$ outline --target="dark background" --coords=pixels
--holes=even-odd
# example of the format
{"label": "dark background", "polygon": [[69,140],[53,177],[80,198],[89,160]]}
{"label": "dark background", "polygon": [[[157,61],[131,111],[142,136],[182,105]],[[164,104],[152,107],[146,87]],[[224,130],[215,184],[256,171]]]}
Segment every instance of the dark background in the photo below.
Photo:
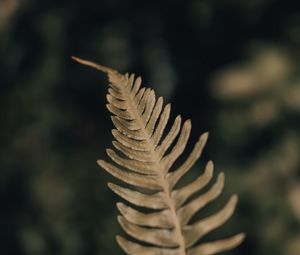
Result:
{"label": "dark background", "polygon": [[297,1],[254,0],[250,1],[231,0],[143,1],[101,0],[97,1],[11,0],[0,0],[0,128],[1,142],[0,207],[0,253],[11,255],[66,255],[123,254],[115,242],[115,235],[122,232],[117,223],[115,202],[120,200],[107,189],[106,182],[113,179],[96,165],[96,159],[106,158],[105,148],[111,146],[111,121],[105,106],[107,83],[105,75],[77,64],[70,59],[71,54],[83,57],[125,72],[134,72],[168,101],[172,103],[173,116],[179,114],[193,120],[192,144],[201,132],[210,130],[210,138],[201,162],[193,171],[194,175],[201,173],[204,162],[209,159],[215,160],[216,172],[225,171],[227,179],[224,193],[210,210],[218,210],[233,192],[239,194],[239,203],[236,213],[224,227],[211,234],[212,239],[222,238],[241,231],[247,232],[247,238],[240,248],[226,254],[300,255],[300,64],[300,9]]}

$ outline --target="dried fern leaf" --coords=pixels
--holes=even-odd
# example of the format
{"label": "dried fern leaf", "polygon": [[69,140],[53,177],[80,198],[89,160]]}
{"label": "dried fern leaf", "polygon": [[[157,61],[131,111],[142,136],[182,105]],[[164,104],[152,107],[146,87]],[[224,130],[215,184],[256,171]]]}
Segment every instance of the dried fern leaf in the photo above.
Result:
{"label": "dried fern leaf", "polygon": [[163,107],[163,97],[157,99],[153,89],[141,87],[141,78],[127,74],[123,75],[112,69],[84,60],[74,57],[79,63],[95,68],[108,74],[109,86],[107,98],[107,108],[112,114],[112,120],[116,128],[112,132],[115,139],[113,145],[116,151],[107,148],[107,154],[115,164],[101,160],[97,161],[99,165],[112,175],[131,186],[127,188],[115,184],[109,183],[110,189],[131,204],[140,207],[148,208],[149,212],[145,213],[119,202],[117,206],[121,214],[118,218],[119,223],[126,233],[137,241],[130,241],[118,236],[117,241],[124,252],[130,255],[210,255],[229,250],[239,245],[244,240],[244,234],[242,233],[226,239],[212,242],[196,244],[208,233],[224,224],[232,215],[237,203],[237,196],[233,195],[222,209],[210,216],[191,223],[192,217],[200,210],[212,202],[221,194],[224,184],[224,174],[220,173],[217,178],[216,183],[204,193],[195,197],[192,196],[205,187],[211,180],[213,176],[213,164],[210,160],[206,166],[203,174],[192,182],[180,188],[176,188],[177,183],[191,168],[199,158],[206,143],[208,134],[201,135],[187,159],[177,169],[173,169],[173,165],[185,150],[191,130],[191,121],[187,120],[182,124],[181,116],[176,117],[169,131],[165,130],[170,116],[170,103]]}

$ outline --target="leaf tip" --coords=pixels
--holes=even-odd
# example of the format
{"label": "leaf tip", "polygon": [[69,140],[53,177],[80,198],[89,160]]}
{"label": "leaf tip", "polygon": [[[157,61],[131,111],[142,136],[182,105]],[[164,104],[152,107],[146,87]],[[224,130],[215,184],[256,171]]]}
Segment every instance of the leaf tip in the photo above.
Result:
{"label": "leaf tip", "polygon": [[209,132],[207,131],[208,132],[204,132],[202,135],[202,137],[206,139],[207,140],[209,136]]}
{"label": "leaf tip", "polygon": [[124,207],[124,204],[121,202],[117,202],[116,205],[120,212],[121,211],[122,211]]}
{"label": "leaf tip", "polygon": [[233,194],[231,199],[236,203],[238,202],[238,195],[237,194]]}
{"label": "leaf tip", "polygon": [[118,214],[117,219],[122,228],[125,230],[126,226],[126,221],[124,217],[120,215],[119,216]]}
{"label": "leaf tip", "polygon": [[223,188],[225,180],[225,176],[224,172],[222,172],[218,174],[217,179],[217,183],[220,183]]}
{"label": "leaf tip", "polygon": [[102,166],[104,162],[104,161],[99,159],[99,160],[96,161],[98,165],[102,167]]}
{"label": "leaf tip", "polygon": [[72,59],[77,62],[83,65],[85,65],[91,67],[108,74],[115,73],[117,73],[117,71],[108,67],[98,64],[95,63],[91,61],[85,60],[75,56],[71,56],[71,60]]}
{"label": "leaf tip", "polygon": [[242,232],[243,233],[238,234],[235,238],[236,238],[236,242],[239,243],[236,245],[238,245],[243,242],[246,237],[246,234]]}
{"label": "leaf tip", "polygon": [[214,168],[214,164],[212,160],[209,160],[207,163],[207,167],[211,169]]}
{"label": "leaf tip", "polygon": [[113,192],[116,185],[114,183],[108,182],[107,185]]}

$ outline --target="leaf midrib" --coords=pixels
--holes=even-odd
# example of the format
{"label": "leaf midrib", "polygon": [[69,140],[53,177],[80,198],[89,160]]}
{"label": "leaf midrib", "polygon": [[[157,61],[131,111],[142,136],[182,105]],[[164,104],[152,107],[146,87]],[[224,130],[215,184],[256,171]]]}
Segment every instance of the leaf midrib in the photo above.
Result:
{"label": "leaf midrib", "polygon": [[176,207],[171,195],[170,188],[169,184],[165,175],[164,176],[165,171],[164,166],[161,161],[161,158],[159,154],[155,149],[155,146],[151,139],[151,135],[146,128],[146,124],[142,117],[142,113],[138,109],[137,105],[135,103],[134,97],[130,91],[126,86],[126,88],[122,87],[121,89],[125,95],[125,97],[128,101],[127,103],[130,110],[128,112],[133,115],[134,118],[140,127],[140,131],[144,136],[150,150],[151,156],[154,160],[154,163],[158,170],[158,175],[161,186],[165,195],[166,202],[171,212],[171,215],[173,219],[174,224],[175,234],[177,238],[179,251],[179,255],[186,255],[184,238],[182,234],[182,230],[176,211]]}

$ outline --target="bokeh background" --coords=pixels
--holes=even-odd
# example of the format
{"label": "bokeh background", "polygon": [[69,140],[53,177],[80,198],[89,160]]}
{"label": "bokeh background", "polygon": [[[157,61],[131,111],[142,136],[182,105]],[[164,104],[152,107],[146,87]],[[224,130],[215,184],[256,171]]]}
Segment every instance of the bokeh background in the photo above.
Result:
{"label": "bokeh background", "polygon": [[245,1],[235,0],[140,1],[104,0],[95,1],[53,0],[0,0],[0,140],[1,146],[0,163],[0,253],[4,255],[66,255],[123,254],[115,242],[115,235],[122,232],[117,223],[115,202],[120,200],[107,189],[106,182],[114,180],[96,165],[96,159],[106,158],[105,148],[111,146],[111,120],[104,106],[107,84],[105,76],[72,61],[69,56],[77,55],[117,69],[136,73],[143,76],[144,84],[152,87],[168,101],[173,103],[173,116],[179,114],[193,120],[192,144],[203,131],[210,131],[210,138],[201,161],[193,170],[194,175],[202,173],[203,165],[208,159],[214,160],[217,172],[226,171],[226,191],[210,210],[215,211],[223,205],[231,193],[239,193],[240,201],[235,215],[223,228],[212,233],[210,239],[220,238],[242,231],[247,232],[247,239],[240,248],[227,254],[300,255],[300,157],[300,10],[298,1],[258,0]]}

